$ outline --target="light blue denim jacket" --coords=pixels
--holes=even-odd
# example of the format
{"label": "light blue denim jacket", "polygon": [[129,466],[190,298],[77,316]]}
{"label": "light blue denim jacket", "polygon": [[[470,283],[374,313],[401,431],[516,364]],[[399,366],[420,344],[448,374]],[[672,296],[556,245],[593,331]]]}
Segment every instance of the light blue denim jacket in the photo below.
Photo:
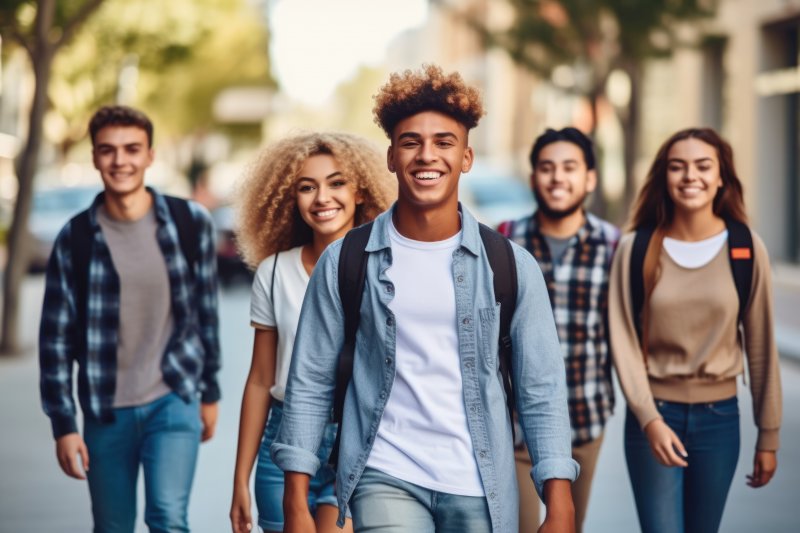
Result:
{"label": "light blue denim jacket", "polygon": [[[491,270],[474,217],[462,208],[462,243],[453,255],[452,273],[455,290],[459,351],[468,425],[495,533],[518,531],[518,498],[511,427],[498,365],[499,305],[495,303]],[[541,271],[529,252],[513,244],[518,274],[518,299],[511,327],[513,350],[512,376],[519,419],[534,466],[532,476],[540,496],[544,482],[552,478],[575,480],[580,469],[571,456],[570,432],[564,365],[547,292]],[[270,451],[274,461],[282,470],[314,474],[321,464],[316,454],[331,412],[338,356],[344,341],[344,317],[338,286],[338,262],[342,240],[329,245],[315,268],[304,299],[289,374],[282,425]],[[389,233],[392,208],[376,219],[366,250],[369,254],[366,281],[356,345],[353,378],[346,392],[336,486],[339,509],[339,526],[343,525],[345,508],[365,467],[395,376],[396,324],[389,306],[395,288],[386,273],[392,262]]]}

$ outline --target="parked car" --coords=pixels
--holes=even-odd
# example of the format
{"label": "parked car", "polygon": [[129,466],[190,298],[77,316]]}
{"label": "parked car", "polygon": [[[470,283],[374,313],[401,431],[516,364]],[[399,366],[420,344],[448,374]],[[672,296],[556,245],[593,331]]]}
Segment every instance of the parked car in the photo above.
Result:
{"label": "parked car", "polygon": [[219,280],[224,285],[232,284],[237,281],[248,282],[252,281],[253,274],[243,262],[236,245],[235,226],[235,212],[229,204],[215,208],[210,212],[215,225],[217,234],[217,263]]}
{"label": "parked car", "polygon": [[103,189],[99,186],[59,187],[35,191],[32,201],[32,208],[29,220],[29,231],[31,235],[31,260],[28,271],[35,272],[43,272],[46,268],[48,260],[58,233],[71,217],[90,206],[96,195]]}
{"label": "parked car", "polygon": [[474,167],[471,172],[461,175],[459,183],[459,198],[476,217],[480,221],[493,228],[505,220],[517,219],[530,214],[535,210],[536,204],[528,184],[515,177],[502,174],[492,174],[489,170]]}

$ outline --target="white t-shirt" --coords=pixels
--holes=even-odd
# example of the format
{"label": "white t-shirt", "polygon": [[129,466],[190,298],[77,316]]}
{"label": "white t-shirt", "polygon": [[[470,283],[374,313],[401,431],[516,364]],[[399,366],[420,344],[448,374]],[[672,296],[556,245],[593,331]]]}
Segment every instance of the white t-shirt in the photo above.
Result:
{"label": "white t-shirt", "polygon": [[278,400],[284,400],[286,386],[291,356],[303,300],[310,279],[303,265],[301,256],[302,246],[278,253],[274,284],[274,296],[271,292],[273,269],[276,263],[274,255],[268,257],[262,261],[257,270],[253,281],[251,301],[251,324],[257,328],[277,329],[278,336],[275,384],[270,391],[271,395]]}
{"label": "white t-shirt", "polygon": [[722,232],[709,238],[699,241],[686,241],[665,237],[663,243],[664,248],[672,260],[680,266],[689,269],[699,268],[709,263],[719,252],[727,241],[729,231],[725,230]]}
{"label": "white t-shirt", "polygon": [[393,386],[384,411],[367,465],[392,476],[425,488],[456,495],[484,496],[483,489],[467,424],[458,346],[457,321],[452,265],[453,253],[460,245],[461,233],[445,241],[433,242],[414,241],[401,236],[392,225],[390,229],[391,248],[393,261],[386,274],[394,285],[394,297],[389,306],[396,320],[396,373]]}

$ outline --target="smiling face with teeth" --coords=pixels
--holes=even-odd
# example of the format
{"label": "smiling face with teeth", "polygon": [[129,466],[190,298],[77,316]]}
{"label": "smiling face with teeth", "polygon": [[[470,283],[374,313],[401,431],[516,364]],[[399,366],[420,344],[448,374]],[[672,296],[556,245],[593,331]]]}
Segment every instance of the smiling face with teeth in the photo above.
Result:
{"label": "smiling face with teeth", "polygon": [[312,230],[315,241],[329,243],[343,236],[354,224],[356,206],[364,202],[353,181],[342,174],[334,156],[327,154],[315,154],[306,160],[298,175],[295,185],[297,208],[301,217]]}
{"label": "smiling face with teeth", "polygon": [[713,211],[713,201],[723,184],[721,176],[718,156],[715,147],[696,138],[688,138],[674,143],[669,151],[666,176],[668,193],[674,204],[676,212],[684,211],[688,213],[706,210]]}
{"label": "smiling face with teeth", "polygon": [[134,126],[123,126],[112,125],[101,128],[95,135],[92,155],[95,168],[100,172],[106,194],[116,198],[128,197],[133,195],[146,193],[144,186],[144,176],[146,169],[153,163],[154,153],[150,147],[147,133],[144,129]]}
{"label": "smiling face with teeth", "polygon": [[595,188],[597,183],[596,172],[588,169],[584,154],[579,146],[571,142],[557,141],[544,146],[538,154],[536,165],[531,176],[531,183],[540,213],[551,219],[563,219],[577,213],[582,206],[586,198]]}
{"label": "smiling face with teeth", "polygon": [[468,145],[468,133],[466,127],[452,117],[438,111],[423,111],[400,120],[394,129],[387,157],[388,169],[396,174],[398,181],[398,209],[402,211],[410,208],[419,211],[442,210],[456,215],[458,202],[458,181],[461,173],[470,171],[473,160],[473,150]]}

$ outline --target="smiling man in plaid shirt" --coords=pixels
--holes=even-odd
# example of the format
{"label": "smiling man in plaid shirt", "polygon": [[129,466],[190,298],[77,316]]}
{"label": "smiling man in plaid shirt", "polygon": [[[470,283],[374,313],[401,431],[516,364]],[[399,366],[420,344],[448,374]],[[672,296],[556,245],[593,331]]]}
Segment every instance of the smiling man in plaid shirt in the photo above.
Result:
{"label": "smiling man in plaid shirt", "polygon": [[[88,478],[95,532],[134,532],[137,478],[141,466],[145,482],[145,521],[151,532],[188,531],[186,511],[200,442],[213,436],[220,393],[216,377],[220,364],[217,309],[217,287],[213,226],[207,212],[197,204],[161,195],[144,185],[144,172],[153,163],[152,124],[146,116],[131,108],[116,106],[101,108],[90,121],[94,163],[105,187],[88,209],[70,220],[57,237],[48,266],[40,335],[40,388],[44,410],[51,420],[58,462],[65,474],[77,479]],[[78,397],[84,417],[84,436],[78,433],[72,380],[74,361],[78,364]]]}
{"label": "smiling man in plaid shirt", "polygon": [[[535,141],[530,156],[532,169],[531,184],[539,209],[533,214],[520,220],[503,222],[498,230],[533,254],[540,266],[546,281],[565,360],[572,431],[573,458],[581,465],[581,475],[572,487],[576,513],[576,530],[580,533],[588,504],[591,483],[603,436],[604,424],[613,411],[614,400],[611,373],[607,321],[608,278],[612,255],[619,237],[619,230],[611,224],[585,211],[583,207],[586,197],[596,188],[597,180],[591,139],[575,128],[549,129]],[[537,494],[528,487],[529,483],[520,483],[520,531],[535,531],[539,523]],[[518,474],[531,470],[528,453],[523,449],[516,453]]]}

